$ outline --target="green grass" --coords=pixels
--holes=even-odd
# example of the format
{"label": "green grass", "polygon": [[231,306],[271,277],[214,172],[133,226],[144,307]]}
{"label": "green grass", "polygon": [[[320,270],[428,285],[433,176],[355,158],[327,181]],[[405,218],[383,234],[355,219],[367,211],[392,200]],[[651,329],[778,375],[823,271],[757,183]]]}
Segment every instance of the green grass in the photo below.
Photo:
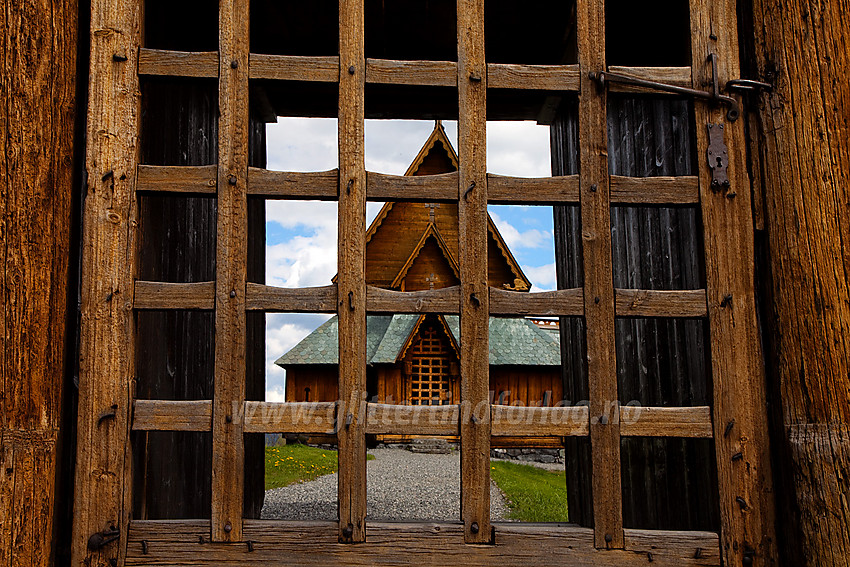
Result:
{"label": "green grass", "polygon": [[[265,448],[266,461],[265,466],[265,490],[286,486],[297,483],[309,481],[321,476],[338,471],[337,451],[320,449],[306,445],[296,443]],[[375,458],[371,455],[367,455],[367,461]]]}
{"label": "green grass", "polygon": [[509,518],[524,522],[568,522],[566,480],[564,471],[555,472],[528,465],[493,460],[491,464],[491,476],[507,499],[510,510]]}

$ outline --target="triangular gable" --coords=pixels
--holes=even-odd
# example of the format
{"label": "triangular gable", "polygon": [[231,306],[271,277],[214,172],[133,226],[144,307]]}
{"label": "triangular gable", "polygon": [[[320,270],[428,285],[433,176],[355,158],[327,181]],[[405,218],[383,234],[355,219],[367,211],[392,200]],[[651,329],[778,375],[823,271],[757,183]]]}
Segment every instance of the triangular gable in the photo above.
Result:
{"label": "triangular gable", "polygon": [[391,285],[392,288],[398,288],[401,284],[412,266],[424,247],[429,238],[433,238],[436,242],[439,249],[455,277],[459,280],[460,278],[459,268],[445,241],[437,228],[433,223],[429,223],[428,227],[421,237],[419,242],[394,279]]}
{"label": "triangular gable", "polygon": [[[425,320],[428,315],[421,315],[410,333],[407,337],[396,358],[396,362],[400,361],[405,357],[406,353],[413,343],[419,331],[420,326]],[[444,335],[448,340],[458,360],[460,356],[459,346],[454,336],[447,325],[445,318],[442,316],[437,316],[437,319],[440,324]]]}

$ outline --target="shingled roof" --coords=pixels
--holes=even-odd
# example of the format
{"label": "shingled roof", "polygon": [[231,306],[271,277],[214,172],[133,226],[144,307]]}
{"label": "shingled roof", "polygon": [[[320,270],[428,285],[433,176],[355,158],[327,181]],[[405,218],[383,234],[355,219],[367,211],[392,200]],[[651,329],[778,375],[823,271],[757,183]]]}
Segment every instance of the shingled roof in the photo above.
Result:
{"label": "shingled roof", "polygon": [[[531,365],[560,366],[560,346],[558,334],[541,329],[532,321],[522,318],[503,318],[491,317],[489,324],[490,338],[489,365]],[[396,363],[404,346],[416,328],[421,315],[398,314],[367,316],[367,364]],[[284,367],[292,365],[317,365],[338,364],[338,331],[337,318],[335,315],[276,361],[277,365]],[[443,316],[444,320],[455,341],[460,345],[459,316]]]}

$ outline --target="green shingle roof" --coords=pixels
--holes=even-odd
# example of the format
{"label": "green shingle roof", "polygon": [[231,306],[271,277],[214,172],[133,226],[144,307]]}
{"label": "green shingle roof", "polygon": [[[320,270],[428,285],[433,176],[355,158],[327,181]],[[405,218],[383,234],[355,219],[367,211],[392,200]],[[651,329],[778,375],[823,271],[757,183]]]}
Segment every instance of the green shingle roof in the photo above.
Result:
{"label": "green shingle roof", "polygon": [[[489,361],[490,365],[533,365],[560,366],[560,346],[558,333],[541,329],[531,321],[523,318],[501,318],[491,317],[489,324],[490,336]],[[403,347],[415,328],[420,316],[409,314],[367,316],[367,360],[368,364],[395,363]],[[332,317],[275,362],[280,366],[299,365],[338,364],[338,332],[337,317]],[[460,344],[459,316],[444,316],[446,325],[456,342]]]}

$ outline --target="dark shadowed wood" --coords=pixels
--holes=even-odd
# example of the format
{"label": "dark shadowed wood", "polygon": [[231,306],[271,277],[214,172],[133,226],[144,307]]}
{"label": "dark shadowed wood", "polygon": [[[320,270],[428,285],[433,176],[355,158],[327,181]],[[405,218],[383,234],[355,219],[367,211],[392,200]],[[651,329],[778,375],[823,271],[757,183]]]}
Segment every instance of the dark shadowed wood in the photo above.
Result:
{"label": "dark shadowed wood", "polygon": [[146,48],[140,48],[139,53],[139,75],[195,77],[217,78],[219,71],[219,57],[218,52],[188,52],[161,50]]}
{"label": "dark shadowed wood", "polygon": [[456,201],[457,197],[458,172],[429,175],[418,175],[400,176],[368,172],[367,177],[368,188],[367,193],[369,200],[380,201],[398,201],[447,202]]}
{"label": "dark shadowed wood", "polygon": [[376,59],[366,59],[366,82],[371,83],[455,87],[457,83],[457,63],[445,61],[403,61]]}
{"label": "dark shadowed wood", "polygon": [[674,205],[695,204],[699,202],[699,179],[695,176],[661,177],[627,177],[613,174],[610,179],[611,193],[611,202],[619,204],[666,205]]}
{"label": "dark shadowed wood", "polygon": [[186,401],[151,400],[135,400],[134,405],[132,429],[136,431],[150,430],[169,431],[212,431],[212,402],[208,400]]}
{"label": "dark shadowed wood", "polygon": [[334,56],[322,57],[317,57],[282,55],[274,55],[251,53],[250,58],[250,79],[266,79],[292,81],[337,82],[339,78],[339,58]]}
{"label": "dark shadowed wood", "polygon": [[302,312],[306,311],[332,313],[337,311],[337,294],[336,285],[310,288],[285,288],[248,283],[246,294],[246,309],[258,311],[279,312]]}
{"label": "dark shadowed wood", "polygon": [[579,203],[579,179],[578,175],[560,177],[558,176],[546,178],[520,178],[488,174],[488,201],[495,204],[503,203],[508,204],[548,204]]}
{"label": "dark shadowed wood", "polygon": [[151,282],[147,281],[137,281],[134,287],[134,297],[133,308],[143,310],[156,310],[173,309],[185,310],[189,309],[212,310],[215,306],[215,282],[179,283]]}
{"label": "dark shadowed wood", "polygon": [[248,173],[248,195],[273,199],[300,199],[323,200],[336,200],[338,192],[339,173],[336,169],[323,172],[283,172],[251,167]]}
{"label": "dark shadowed wood", "polygon": [[139,165],[137,176],[137,191],[215,194],[217,179],[217,165],[197,166],[171,166]]}
{"label": "dark shadowed wood", "polygon": [[579,65],[525,65],[494,63],[489,63],[487,67],[489,88],[500,89],[520,89],[551,90],[564,92],[569,91],[579,91]]}
{"label": "dark shadowed wood", "polygon": [[531,293],[502,290],[492,287],[489,290],[491,305],[490,313],[494,315],[525,315],[548,316],[579,316],[583,314],[584,310],[583,290],[580,288]]}
{"label": "dark shadowed wood", "polygon": [[627,530],[625,536],[626,550],[599,550],[594,547],[592,530],[570,526],[510,523],[495,523],[495,545],[464,545],[462,525],[453,523],[370,523],[369,539],[361,545],[349,546],[337,542],[334,522],[291,522],[250,520],[245,522],[245,538],[253,544],[218,545],[203,540],[210,523],[201,521],[160,522],[133,522],[128,543],[128,566],[143,565],[179,566],[300,565],[382,566],[411,564],[441,566],[448,563],[476,567],[489,567],[495,564],[526,566],[540,565],[541,559],[559,558],[567,564],[578,566],[644,567],[648,564],[666,567],[685,566],[720,566],[717,535],[709,532],[690,532]]}
{"label": "dark shadowed wood", "polygon": [[615,289],[616,315],[621,317],[628,316],[651,317],[671,317],[684,318],[703,317],[707,316],[706,294],[705,290],[641,290]]}

